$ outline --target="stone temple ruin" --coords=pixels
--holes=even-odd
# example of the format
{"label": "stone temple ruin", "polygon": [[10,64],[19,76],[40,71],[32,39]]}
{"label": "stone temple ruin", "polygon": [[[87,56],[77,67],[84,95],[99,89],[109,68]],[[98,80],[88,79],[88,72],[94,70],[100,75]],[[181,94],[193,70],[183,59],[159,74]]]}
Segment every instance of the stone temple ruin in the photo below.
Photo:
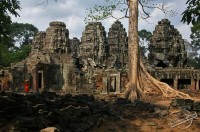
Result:
{"label": "stone temple ruin", "polygon": [[[52,89],[63,90],[67,92],[71,92],[90,93],[97,91],[103,93],[118,93],[122,91],[121,84],[121,76],[122,70],[127,68],[128,55],[127,48],[127,35],[125,30],[120,22],[116,21],[112,26],[107,37],[106,32],[104,28],[100,22],[96,22],[90,23],[86,26],[82,34],[81,41],[74,37],[73,39],[69,39],[69,32],[66,28],[65,23],[61,22],[51,22],[49,27],[47,28],[46,32],[39,32],[34,38],[32,45],[32,50],[28,58],[22,61],[11,66],[12,84],[12,88],[22,88],[24,80],[28,80],[32,89],[37,92]],[[125,77],[126,75],[124,72],[123,74]]]}
{"label": "stone temple ruin", "polygon": [[195,70],[191,67],[187,67],[186,62],[187,64],[187,53],[185,49],[184,40],[183,40],[181,35],[177,29],[175,29],[173,25],[170,25],[170,21],[167,19],[162,19],[155,28],[155,31],[153,31],[153,35],[150,41],[149,50],[149,63],[156,69],[151,69],[151,74],[159,80],[167,83],[173,87],[175,89],[191,88],[193,90],[199,90],[199,86],[200,70]]}
{"label": "stone temple ruin", "polygon": [[[107,36],[103,25],[99,22],[92,22],[88,24],[82,34],[81,40],[76,38],[70,39],[68,30],[64,22],[51,22],[46,31],[39,32],[34,38],[32,44],[32,50],[28,58],[19,63],[13,64],[10,69],[10,86],[14,89],[20,89],[23,85],[24,80],[28,80],[30,84],[31,89],[36,92],[40,92],[51,89],[56,90],[63,90],[68,93],[75,93],[73,92],[92,94],[95,92],[102,93],[119,93],[123,91],[128,79],[127,80],[128,58],[128,40],[126,31],[118,20],[111,26]],[[186,66],[187,59],[187,54],[185,50],[184,42],[178,30],[173,27],[168,19],[164,19],[159,21],[157,26],[155,27],[149,48],[150,53],[148,57],[151,67],[149,70],[151,74],[159,80],[167,83],[176,89],[181,89],[187,87],[189,87],[194,90],[198,90],[199,86],[200,70],[195,70]]]}
{"label": "stone temple ruin", "polygon": [[183,68],[186,66],[187,58],[187,54],[185,50],[185,47],[184,42],[181,35],[178,30],[173,27],[175,26],[170,25],[170,21],[166,19],[162,19],[164,20],[158,22],[158,24],[155,28],[155,31],[153,31],[153,35],[150,41],[149,52],[149,63],[153,65],[153,67],[164,67],[162,68],[169,67],[178,67]]}

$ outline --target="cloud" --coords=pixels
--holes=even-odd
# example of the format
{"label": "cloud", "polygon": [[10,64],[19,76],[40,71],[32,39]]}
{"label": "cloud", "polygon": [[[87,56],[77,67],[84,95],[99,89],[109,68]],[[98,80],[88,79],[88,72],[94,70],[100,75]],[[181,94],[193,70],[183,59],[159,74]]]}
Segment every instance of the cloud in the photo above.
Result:
{"label": "cloud", "polygon": [[[59,0],[56,2],[53,0],[49,0],[49,2],[47,6],[46,7],[42,6],[36,6],[35,3],[39,3],[43,0],[20,0],[22,9],[19,13],[21,17],[16,18],[12,16],[12,20],[15,21],[23,23],[30,23],[37,27],[39,30],[44,31],[49,26],[49,22],[58,20],[66,23],[67,27],[69,30],[70,38],[75,37],[76,37],[80,38],[85,27],[84,19],[86,16],[85,12],[87,7],[88,8],[93,7],[96,3],[96,5],[103,4],[104,0]],[[139,20],[139,30],[144,29],[145,29],[152,32],[157,24],[157,22],[166,17],[167,18],[172,22],[170,23],[176,27],[180,32],[185,39],[189,39],[190,33],[190,26],[187,25],[180,22],[181,20],[181,14],[186,8],[186,0],[164,0],[165,3],[168,3],[168,5],[171,9],[176,10],[178,14],[174,17],[165,16],[162,12],[156,9],[151,10],[150,12],[152,17],[146,21],[147,20]],[[115,20],[116,19],[110,18],[109,19],[101,21],[107,32]],[[126,29],[127,32],[128,30],[128,19],[124,19],[120,20]],[[115,11],[114,14],[118,17],[122,15],[119,11]],[[157,2],[162,2],[164,1],[157,0]]]}
{"label": "cloud", "polygon": [[[187,39],[187,40],[191,41],[190,38],[191,31],[190,30],[190,26],[192,25],[183,24],[181,21],[182,17],[181,15],[183,11],[187,8],[186,1],[187,0],[166,0],[163,2],[167,3],[167,6],[168,10],[172,10],[176,12],[176,15],[174,16],[173,17],[165,14],[161,11],[158,9],[153,9],[150,14],[151,18],[150,18],[146,20],[140,19],[139,22],[139,30],[144,29],[148,30],[152,32],[157,24],[161,19],[166,18],[170,20],[172,26],[173,24],[175,28],[177,28],[182,35],[183,39]],[[162,2],[164,1],[159,1]]]}
{"label": "cloud", "polygon": [[69,30],[69,34],[70,38],[71,38],[75,37],[80,38],[82,33],[85,26],[84,21],[82,18],[72,15],[66,18],[66,23],[67,27]]}

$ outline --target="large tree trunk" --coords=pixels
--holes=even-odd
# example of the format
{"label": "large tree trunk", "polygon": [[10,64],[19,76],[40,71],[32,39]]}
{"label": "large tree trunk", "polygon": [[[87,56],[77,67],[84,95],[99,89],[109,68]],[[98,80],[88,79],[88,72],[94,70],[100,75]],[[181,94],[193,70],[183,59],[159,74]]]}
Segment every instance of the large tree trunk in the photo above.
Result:
{"label": "large tree trunk", "polygon": [[124,94],[124,97],[132,101],[136,100],[137,99],[144,99],[146,98],[145,94],[151,92],[161,93],[163,97],[173,97],[186,98],[190,98],[190,96],[181,92],[177,91],[173,89],[168,85],[155,79],[148,73],[143,65],[140,61],[139,56],[139,47],[138,28],[138,0],[129,0],[129,27],[128,42],[129,62],[129,73],[128,78],[129,76],[129,82],[127,86],[127,88]]}
{"label": "large tree trunk", "polygon": [[[134,100],[139,98],[140,97],[138,94],[137,90],[137,86],[138,80],[137,80],[139,69],[138,70],[139,60],[139,56],[138,52],[139,46],[138,29],[138,2],[137,0],[129,0],[129,26],[128,37],[128,41],[129,61],[129,76],[128,74],[129,80],[129,91],[128,89],[125,93],[125,98],[126,96],[129,100],[134,101]],[[137,19],[135,19],[136,17]]]}

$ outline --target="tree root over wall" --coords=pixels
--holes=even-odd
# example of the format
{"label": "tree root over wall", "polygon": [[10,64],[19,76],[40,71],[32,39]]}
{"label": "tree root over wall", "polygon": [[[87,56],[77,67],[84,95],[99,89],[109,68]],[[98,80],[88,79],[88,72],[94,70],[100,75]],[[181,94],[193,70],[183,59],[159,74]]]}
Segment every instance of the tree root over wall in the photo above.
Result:
{"label": "tree root over wall", "polygon": [[132,101],[139,99],[147,99],[147,98],[146,94],[150,94],[152,93],[159,94],[162,96],[160,97],[169,98],[176,98],[191,99],[191,97],[189,95],[182,92],[176,90],[172,88],[167,84],[163,82],[161,82],[157,80],[149,74],[142,63],[140,63],[140,65],[138,68],[138,73],[135,74],[139,75],[137,77],[137,84],[131,84],[131,83],[130,79],[129,82],[126,86],[126,90],[123,95],[126,98]]}

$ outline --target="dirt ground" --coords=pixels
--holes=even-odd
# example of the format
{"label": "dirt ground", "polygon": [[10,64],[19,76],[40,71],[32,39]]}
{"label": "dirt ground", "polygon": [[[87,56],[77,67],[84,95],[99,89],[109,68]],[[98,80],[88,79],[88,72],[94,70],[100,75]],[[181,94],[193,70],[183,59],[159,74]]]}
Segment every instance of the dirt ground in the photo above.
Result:
{"label": "dirt ground", "polygon": [[189,128],[185,129],[181,129],[181,128],[177,126],[178,127],[171,128],[167,123],[167,119],[163,119],[151,118],[149,119],[143,119],[125,120],[111,121],[107,122],[103,125],[100,127],[96,127],[91,130],[91,131],[100,132],[112,131],[119,132],[158,132],[185,132],[183,131],[190,132],[199,132],[200,130],[200,123],[199,119],[193,121],[192,125]]}
{"label": "dirt ground", "polygon": [[[9,119],[0,131],[2,130],[9,131],[14,128],[19,131],[23,130],[28,131],[33,130],[40,130],[47,127],[56,127],[63,131],[67,130],[81,132],[79,131],[94,132],[200,132],[200,111],[186,111],[192,113],[196,112],[197,116],[194,119],[173,127],[170,126],[170,122],[177,118],[176,114],[171,114],[182,110],[175,108],[170,105],[172,99],[160,98],[162,97],[154,94],[149,95],[145,101],[137,100],[132,103],[128,101],[123,98],[118,98],[122,95],[115,95],[117,94],[109,95],[98,95],[94,96],[84,95],[79,95],[75,96],[69,95],[65,95],[61,96],[53,92],[49,92],[36,96],[33,94],[23,96],[20,94],[13,94],[7,98],[2,97],[3,102],[1,109],[4,106],[9,107],[3,112],[8,113],[3,115],[7,120],[7,115],[15,120]],[[200,101],[200,92],[191,91],[183,90],[183,92],[188,93],[193,97],[195,101]],[[19,109],[25,109],[23,114],[21,111],[14,111]],[[0,121],[3,120],[4,118],[0,115]],[[20,118],[15,116],[17,112]],[[39,113],[38,113],[40,109],[44,111]],[[20,106],[18,109],[18,104],[22,104]],[[64,129],[67,125],[69,128]],[[188,129],[184,129],[187,125]],[[27,121],[31,121],[28,124]],[[11,115],[7,114],[10,112]],[[15,102],[13,105],[13,101]],[[182,115],[183,113],[179,114]],[[33,118],[29,117],[32,116]]]}
{"label": "dirt ground", "polygon": [[[138,117],[123,118],[115,120],[112,120],[108,118],[104,118],[104,120],[98,126],[98,124],[89,131],[94,132],[141,132],[200,132],[200,112],[197,112],[197,118],[193,119],[191,125],[188,124],[191,122],[186,122],[174,127],[171,127],[169,124],[172,118],[170,114],[173,112],[179,111],[181,110],[174,110],[170,108],[169,111],[170,111],[169,114],[164,117],[160,118],[150,117],[147,115],[141,118],[142,117],[136,118]],[[159,98],[159,96],[153,95],[151,95],[148,101],[149,102],[151,102],[153,104],[162,106],[166,107],[170,107],[170,105],[171,99],[167,99]],[[193,97],[195,101],[199,101],[200,99],[200,92],[193,92],[185,90],[182,91],[188,93],[189,93],[191,97]],[[132,111],[126,111],[127,108],[125,107],[123,108],[118,108],[122,110],[123,111],[130,112]],[[185,129],[186,126],[190,126],[189,127]]]}

